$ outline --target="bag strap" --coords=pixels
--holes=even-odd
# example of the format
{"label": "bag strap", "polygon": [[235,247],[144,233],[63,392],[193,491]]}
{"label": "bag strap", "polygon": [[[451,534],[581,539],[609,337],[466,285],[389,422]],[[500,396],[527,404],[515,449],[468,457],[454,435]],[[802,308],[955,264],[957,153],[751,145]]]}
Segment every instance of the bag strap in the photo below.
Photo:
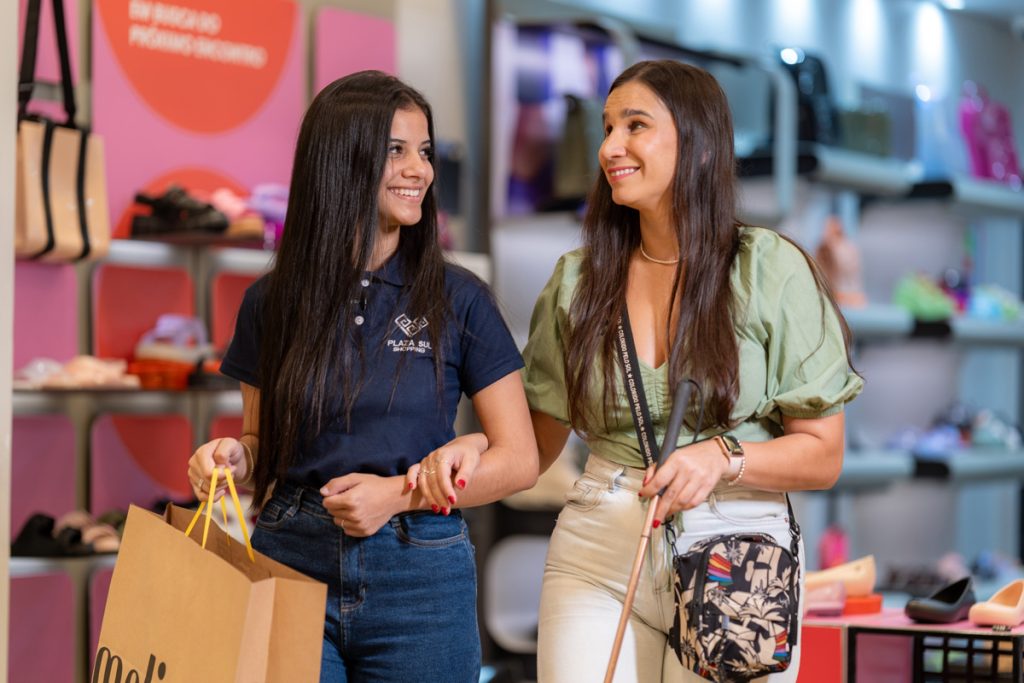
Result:
{"label": "bag strap", "polygon": [[657,461],[655,450],[657,443],[656,435],[647,402],[640,371],[640,367],[631,330],[627,308],[624,306],[618,322],[618,335],[621,363],[627,394],[631,399],[633,421],[645,467],[649,467]]}
{"label": "bag strap", "polygon": [[[218,467],[213,470],[209,491],[213,493],[216,489],[219,473],[223,469],[236,514],[238,515],[242,529],[248,556],[252,562],[255,562],[254,552],[252,547],[246,522],[230,469]],[[212,513],[213,504],[208,500],[201,502],[185,532],[186,536],[190,535],[205,507],[206,512],[201,546],[205,550]],[[227,524],[227,513],[224,496],[221,500],[222,515],[226,526]]]}
{"label": "bag strap", "polygon": [[[28,117],[27,107],[32,97],[34,88],[42,0],[28,0],[26,14],[18,92],[18,120]],[[77,108],[71,74],[70,57],[65,20],[63,0],[52,0],[56,40],[59,56],[63,102],[66,118],[65,126],[74,128]]]}

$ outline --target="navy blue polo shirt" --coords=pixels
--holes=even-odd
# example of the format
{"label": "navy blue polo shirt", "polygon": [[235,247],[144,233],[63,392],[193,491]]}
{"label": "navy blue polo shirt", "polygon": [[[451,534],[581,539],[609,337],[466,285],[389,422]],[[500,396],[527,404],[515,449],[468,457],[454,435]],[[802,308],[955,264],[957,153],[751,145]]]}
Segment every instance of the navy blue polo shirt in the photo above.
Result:
{"label": "navy blue polo shirt", "polygon": [[[442,336],[444,347],[444,386],[440,403],[435,381],[434,356],[423,320],[413,320],[405,313],[410,291],[404,284],[400,256],[392,257],[380,270],[363,275],[365,306],[355,308],[348,344],[362,344],[365,366],[363,383],[347,426],[338,395],[336,413],[309,446],[298,453],[287,478],[295,483],[319,488],[336,476],[359,472],[388,476],[400,474],[455,436],[453,422],[462,393],[470,396],[523,366],[522,358],[486,285],[468,271],[448,263],[445,268],[445,290],[453,313]],[[259,388],[258,364],[261,335],[261,311],[266,278],[262,278],[247,289],[237,319],[234,336],[220,368],[225,375]]]}

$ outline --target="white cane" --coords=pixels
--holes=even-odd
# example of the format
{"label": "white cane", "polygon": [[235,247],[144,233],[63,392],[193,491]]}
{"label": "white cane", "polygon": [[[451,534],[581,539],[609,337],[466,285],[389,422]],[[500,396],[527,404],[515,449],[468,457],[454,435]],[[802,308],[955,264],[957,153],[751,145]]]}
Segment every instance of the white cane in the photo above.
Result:
{"label": "white cane", "polygon": [[[626,628],[628,623],[645,554],[649,543],[654,515],[664,489],[649,500],[648,509],[642,529],[638,548],[634,560],[616,633],[606,671],[604,683],[612,683]],[[674,450],[683,419],[692,393],[692,381],[685,379],[680,382],[675,394],[672,410],[657,464],[658,468]]]}

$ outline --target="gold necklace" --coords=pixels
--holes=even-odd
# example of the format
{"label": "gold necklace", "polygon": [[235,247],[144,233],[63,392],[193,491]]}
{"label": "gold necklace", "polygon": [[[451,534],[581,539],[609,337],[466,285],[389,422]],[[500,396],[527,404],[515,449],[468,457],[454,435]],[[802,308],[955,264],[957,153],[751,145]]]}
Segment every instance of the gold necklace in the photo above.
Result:
{"label": "gold necklace", "polygon": [[642,241],[641,240],[640,247],[640,251],[642,256],[649,261],[657,264],[666,265],[676,265],[679,261],[679,257],[669,260],[664,260],[655,258],[649,255],[644,249]]}

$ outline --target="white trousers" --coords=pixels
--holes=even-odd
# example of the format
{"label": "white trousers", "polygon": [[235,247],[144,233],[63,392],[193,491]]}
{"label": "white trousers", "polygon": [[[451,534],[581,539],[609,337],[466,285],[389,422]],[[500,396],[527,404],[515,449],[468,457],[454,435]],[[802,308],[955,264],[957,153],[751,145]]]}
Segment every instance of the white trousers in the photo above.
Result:
{"label": "white trousers", "polygon": [[[540,602],[538,646],[538,683],[599,683],[603,681],[648,505],[637,497],[645,471],[618,465],[592,453],[582,476],[575,484],[560,515],[549,547]],[[668,643],[667,635],[674,619],[674,601],[671,578],[671,553],[662,527],[652,533],[617,666],[614,683],[696,683],[704,679],[684,669]],[[684,553],[695,541],[719,534],[740,531],[757,531],[770,534],[786,548],[790,542],[787,508],[783,494],[741,489],[718,488],[703,505],[676,515],[677,550]],[[787,671],[756,680],[773,683],[795,682],[799,664],[799,644]],[[804,564],[802,543],[799,561]]]}

